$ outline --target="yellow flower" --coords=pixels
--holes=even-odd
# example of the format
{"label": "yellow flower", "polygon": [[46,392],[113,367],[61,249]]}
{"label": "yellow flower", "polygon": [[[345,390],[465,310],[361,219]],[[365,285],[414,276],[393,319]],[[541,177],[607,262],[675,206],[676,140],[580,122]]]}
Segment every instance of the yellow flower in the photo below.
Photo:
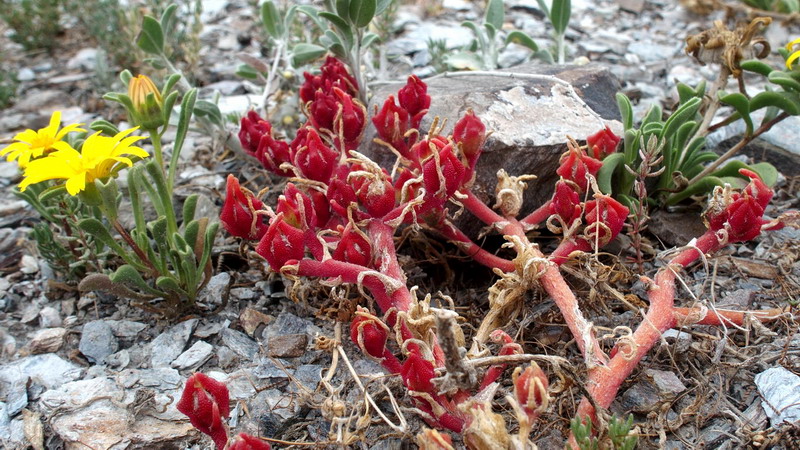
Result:
{"label": "yellow flower", "polygon": [[16,160],[21,168],[25,168],[31,160],[41,157],[46,152],[50,150],[72,150],[71,146],[62,140],[68,133],[75,131],[86,131],[80,128],[80,124],[71,124],[59,130],[61,119],[61,115],[60,111],[56,111],[52,115],[48,126],[37,131],[29,129],[15,135],[13,139],[19,142],[14,142],[0,151],[0,156],[6,156],[8,161]]}
{"label": "yellow flower", "polygon": [[[790,70],[792,70],[792,66],[794,62],[800,58],[800,49],[799,49],[790,54],[786,61],[786,67]],[[791,52],[796,44],[800,44],[800,37],[787,44],[786,49]]]}
{"label": "yellow flower", "polygon": [[80,153],[70,147],[58,150],[45,157],[30,162],[25,169],[24,178],[18,187],[23,191],[30,185],[48,180],[59,179],[65,179],[67,191],[71,195],[76,195],[85,189],[87,183],[93,183],[95,179],[108,177],[112,172],[117,162],[131,167],[132,163],[131,159],[122,155],[131,155],[144,158],[150,155],[139,147],[131,146],[135,142],[145,137],[139,136],[126,136],[139,128],[137,127],[119,133],[113,137],[102,136],[99,132],[88,137],[81,148]]}

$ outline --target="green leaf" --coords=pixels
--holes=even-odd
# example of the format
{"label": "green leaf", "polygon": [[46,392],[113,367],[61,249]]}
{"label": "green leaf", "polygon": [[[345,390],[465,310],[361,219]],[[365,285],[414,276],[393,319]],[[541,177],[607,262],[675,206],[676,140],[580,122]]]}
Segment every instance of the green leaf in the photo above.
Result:
{"label": "green leaf", "polygon": [[758,60],[748,60],[740,63],[740,66],[743,70],[758,73],[767,77],[771,72],[775,70],[772,66]]}
{"label": "green leaf", "polygon": [[240,64],[237,68],[235,73],[239,76],[246,79],[253,80],[257,79],[259,75],[258,71],[257,71],[251,66],[247,64]]}
{"label": "green leaf", "polygon": [[762,92],[754,96],[750,101],[750,110],[753,111],[770,106],[774,106],[791,115],[796,115],[800,114],[800,97],[796,94],[788,92]]}
{"label": "green leaf", "polygon": [[173,149],[170,161],[170,167],[177,167],[178,158],[182,149],[186,135],[188,131],[191,119],[191,116],[194,110],[195,102],[197,95],[197,91],[194,87],[186,93],[182,99],[181,106]]}
{"label": "green leaf", "polygon": [[335,0],[336,15],[337,13],[341,18],[346,19],[350,18],[349,17],[350,5],[350,0]]}
{"label": "green leaf", "polygon": [[800,92],[800,83],[791,76],[785,72],[775,70],[768,77],[769,81],[782,87],[787,90],[795,91]]}
{"label": "green leaf", "polygon": [[479,56],[474,53],[461,51],[450,55],[445,58],[445,62],[452,70],[480,70],[484,61]]}
{"label": "green leaf", "polygon": [[701,179],[680,192],[672,194],[666,201],[666,205],[674,205],[691,196],[710,192],[714,187],[723,185],[725,183],[720,179],[715,177],[707,176]]}
{"label": "green leaf", "polygon": [[662,111],[660,106],[654,103],[648,110],[642,122],[641,128],[650,123],[657,122],[662,122]]}
{"label": "green leaf", "polygon": [[171,91],[168,95],[164,97],[162,110],[164,123],[168,125],[173,109],[174,105],[176,102],[179,94],[178,91]]}
{"label": "green leaf", "polygon": [[162,97],[167,97],[173,88],[181,78],[180,74],[175,73],[168,76],[165,81],[164,85],[161,92]]}
{"label": "green leaf", "polygon": [[493,42],[497,33],[497,28],[492,25],[493,24],[488,23],[484,23],[483,25],[485,30],[486,30],[487,39],[489,42]]}
{"label": "green leaf", "polygon": [[504,5],[503,0],[489,0],[486,10],[485,17],[485,22],[492,25],[497,31],[502,28],[504,21]]}
{"label": "green leaf", "polygon": [[109,136],[113,136],[119,133],[118,129],[115,125],[108,121],[103,119],[99,119],[92,122],[89,126],[90,129],[94,131],[98,131]]}
{"label": "green leaf", "polygon": [[282,19],[275,4],[270,0],[268,0],[262,4],[261,11],[261,16],[262,24],[269,35],[274,39],[278,40],[282,38],[285,32]]}
{"label": "green leaf", "polygon": [[164,37],[162,27],[158,20],[150,16],[144,16],[142,24],[142,29],[137,39],[137,45],[143,50],[148,53],[158,55],[163,54],[164,46]]}
{"label": "green leaf", "polygon": [[561,35],[565,32],[569,23],[571,12],[571,4],[570,0],[553,0],[550,17],[552,23],[555,29],[557,34]]}
{"label": "green leaf", "polygon": [[49,187],[41,192],[38,196],[38,201],[44,203],[51,199],[64,195],[66,192],[66,184],[62,184],[58,185]]}
{"label": "green leaf", "polygon": [[509,33],[506,38],[505,43],[507,45],[512,42],[515,44],[523,46],[535,52],[539,50],[538,46],[532,38],[523,32],[518,30],[514,30]]}
{"label": "green leaf", "polygon": [[190,194],[184,202],[182,212],[182,219],[183,223],[187,223],[193,221],[199,196],[198,194]]}
{"label": "green leaf", "polygon": [[755,164],[749,165],[750,169],[757,173],[761,178],[764,183],[771,187],[775,186],[777,182],[779,174],[777,168],[773,165],[768,162],[760,162]]}
{"label": "green leaf", "polygon": [[737,112],[741,118],[745,121],[746,127],[746,134],[751,135],[753,131],[753,123],[750,114],[750,100],[743,94],[737,92],[729,94],[720,93],[719,100],[723,103],[732,106]]}
{"label": "green leaf", "polygon": [[540,8],[549,19],[550,16],[550,12],[548,7],[544,0],[537,0],[537,2]]}
{"label": "green leaf", "polygon": [[161,17],[160,22],[162,29],[166,34],[171,36],[175,34],[176,28],[175,29],[176,12],[179,6],[176,4],[170,4],[164,11]]}
{"label": "green leaf", "polygon": [[317,45],[306,43],[299,43],[292,50],[292,63],[294,67],[299,67],[316,59],[322,56],[326,53],[326,49]]}
{"label": "green leaf", "polygon": [[378,0],[377,3],[376,11],[376,15],[380,15],[382,13],[391,5],[392,1],[393,0]]}
{"label": "green leaf", "polygon": [[197,116],[202,117],[206,117],[213,122],[221,126],[225,125],[224,124],[224,120],[218,106],[214,103],[206,100],[197,100],[194,106],[194,112]]}
{"label": "green leaf", "polygon": [[[311,6],[305,5],[301,5],[297,6],[289,7],[291,12],[293,8],[300,12],[301,12],[308,16],[317,26],[320,30],[324,29],[323,23],[319,18],[322,13],[315,8]],[[287,20],[289,17],[289,13],[287,13]],[[287,29],[289,24],[287,22]]]}
{"label": "green leaf", "polygon": [[[85,218],[78,222],[78,227],[95,238],[100,241],[111,249],[113,253],[123,257],[129,264],[135,264],[128,254],[128,252],[114,239],[104,224],[95,218]],[[141,264],[137,264],[136,265],[141,266]]]}
{"label": "green leaf", "polygon": [[603,194],[611,195],[613,191],[612,186],[612,182],[613,176],[619,166],[620,167],[624,162],[626,156],[622,153],[614,153],[609,155],[603,160],[603,164],[597,174],[597,178],[598,186]]}
{"label": "green leaf", "polygon": [[126,69],[122,71],[121,71],[119,75],[119,77],[121,81],[124,86],[128,86],[130,82],[130,81],[133,77],[130,71]]}
{"label": "green leaf", "polygon": [[163,293],[151,287],[142,277],[137,269],[130,265],[126,264],[121,266],[109,277],[112,282],[121,283],[129,287],[131,287],[147,293],[154,296],[162,296]]}
{"label": "green leaf", "polygon": [[676,87],[679,97],[679,103],[684,103],[693,97],[695,97],[695,90],[686,84],[684,83],[678,83]]}
{"label": "green leaf", "polygon": [[172,292],[180,296],[189,297],[188,293],[184,290],[183,290],[175,279],[171,277],[161,276],[156,281],[156,286],[160,289]]}
{"label": "green leaf", "polygon": [[361,44],[362,48],[367,48],[373,44],[374,42],[378,42],[380,41],[380,37],[376,34],[371,32],[367,32],[369,33],[364,34]]}
{"label": "green leaf", "polygon": [[[485,51],[487,47],[486,38],[481,30],[480,26],[476,23],[472,21],[465,21],[460,25],[471,29],[475,35],[478,41],[478,43],[482,51]],[[482,65],[482,63],[478,65],[479,69]]]}
{"label": "green leaf", "polygon": [[618,106],[622,119],[623,126],[626,131],[633,127],[633,116],[632,105],[629,99],[626,95],[621,93],[616,93],[616,99]]}
{"label": "green leaf", "polygon": [[375,14],[377,6],[376,0],[351,0],[349,7],[349,17],[351,22],[356,26],[360,28],[368,26]]}
{"label": "green leaf", "polygon": [[660,137],[668,139],[672,139],[678,129],[685,123],[694,118],[702,102],[702,99],[695,97],[685,103],[667,119]]}

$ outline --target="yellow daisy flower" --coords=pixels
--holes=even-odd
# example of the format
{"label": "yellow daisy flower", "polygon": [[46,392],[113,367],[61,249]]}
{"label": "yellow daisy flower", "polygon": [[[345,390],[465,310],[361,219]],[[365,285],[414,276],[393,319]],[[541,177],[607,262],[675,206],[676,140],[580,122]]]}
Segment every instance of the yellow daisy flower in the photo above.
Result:
{"label": "yellow daisy flower", "polygon": [[108,177],[117,163],[126,164],[129,168],[132,164],[131,159],[122,155],[131,155],[143,158],[150,156],[146,151],[131,145],[145,137],[141,136],[127,136],[139,127],[120,132],[113,137],[102,136],[99,132],[88,137],[81,148],[80,153],[70,147],[58,150],[45,157],[31,161],[24,170],[24,178],[18,187],[23,192],[29,185],[48,180],[59,179],[66,179],[67,192],[71,195],[76,195],[85,189],[87,183],[93,183],[95,179]]}
{"label": "yellow daisy flower", "polygon": [[69,133],[75,131],[86,131],[78,127],[82,124],[71,124],[59,130],[61,119],[61,111],[56,111],[52,115],[48,126],[37,131],[29,129],[15,135],[13,139],[19,142],[14,142],[6,147],[0,152],[0,156],[6,156],[8,161],[16,160],[21,168],[25,168],[31,160],[41,157],[46,152],[50,150],[63,150],[72,149],[70,145],[62,140]]}
{"label": "yellow daisy flower", "polygon": [[[792,70],[792,66],[794,62],[800,58],[800,49],[799,49],[790,54],[786,61],[786,67],[790,70]],[[800,37],[787,44],[786,49],[791,52],[795,46],[795,45],[800,44]]]}

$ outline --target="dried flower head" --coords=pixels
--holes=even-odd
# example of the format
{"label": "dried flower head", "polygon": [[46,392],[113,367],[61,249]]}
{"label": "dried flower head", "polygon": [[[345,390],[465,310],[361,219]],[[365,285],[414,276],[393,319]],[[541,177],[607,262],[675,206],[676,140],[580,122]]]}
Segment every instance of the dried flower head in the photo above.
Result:
{"label": "dried flower head", "polygon": [[714,27],[697,34],[687,37],[685,51],[702,64],[713,63],[721,64],[729,70],[737,79],[741,74],[740,62],[745,59],[757,58],[762,59],[770,54],[770,43],[762,36],[755,36],[773,20],[768,17],[756,17],[750,23],[737,26],[734,30],[730,30],[719,20],[714,22]]}

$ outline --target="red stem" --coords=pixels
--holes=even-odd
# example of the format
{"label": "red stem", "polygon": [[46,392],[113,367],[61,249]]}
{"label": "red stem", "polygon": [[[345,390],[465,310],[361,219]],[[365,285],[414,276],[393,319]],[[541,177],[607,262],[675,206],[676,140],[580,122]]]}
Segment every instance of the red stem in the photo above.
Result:
{"label": "red stem", "polygon": [[[603,408],[608,408],[615,397],[621,385],[666,330],[674,326],[676,322],[674,311],[675,280],[676,272],[700,257],[699,248],[704,254],[718,249],[720,245],[714,232],[709,231],[696,240],[695,247],[684,250],[672,259],[669,264],[657,272],[653,286],[649,289],[648,296],[651,302],[645,318],[633,334],[635,348],[618,351],[607,365],[590,368],[586,387],[596,404]],[[594,409],[590,402],[584,397],[576,415],[583,420],[589,418],[594,421],[596,417]]]}
{"label": "red stem", "polygon": [[439,232],[446,238],[458,244],[464,253],[477,262],[491,268],[498,268],[505,272],[510,272],[515,270],[514,262],[497,256],[485,250],[474,242],[458,228],[453,224],[448,222],[443,227],[439,228]]}
{"label": "red stem", "polygon": [[705,309],[705,315],[698,320],[691,318],[703,311],[699,308],[675,307],[673,311],[677,325],[704,325],[727,326],[731,325],[740,326],[745,326],[745,315],[750,315],[756,319],[763,322],[778,319],[785,311],[779,308],[765,310],[747,311],[741,311],[714,309]]}
{"label": "red stem", "polygon": [[552,199],[546,202],[534,211],[527,216],[520,220],[522,224],[530,226],[534,226],[538,225],[547,220],[552,213],[550,208],[552,201]]}

